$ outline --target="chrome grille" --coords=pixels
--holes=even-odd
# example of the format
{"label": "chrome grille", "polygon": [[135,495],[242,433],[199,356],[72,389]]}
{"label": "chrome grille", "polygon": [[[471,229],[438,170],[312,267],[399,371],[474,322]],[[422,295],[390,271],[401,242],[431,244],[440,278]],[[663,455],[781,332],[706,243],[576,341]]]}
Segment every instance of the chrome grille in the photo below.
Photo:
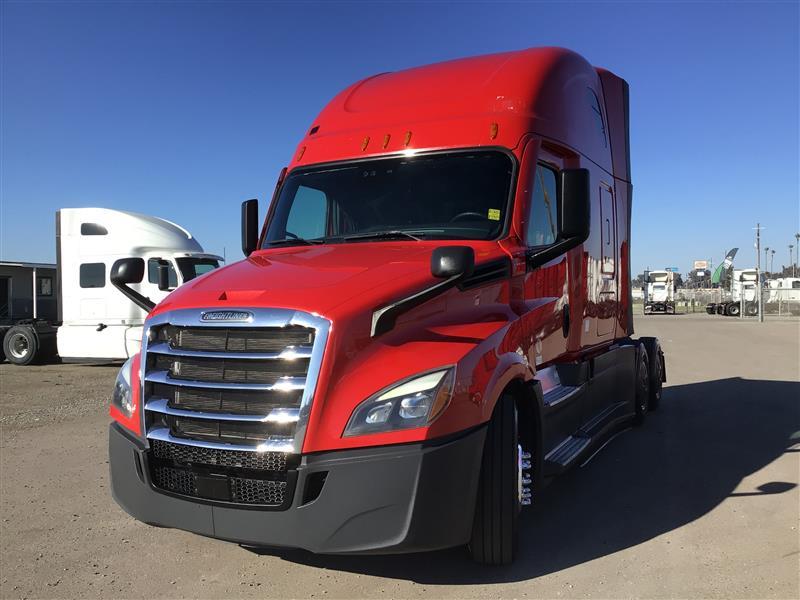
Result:
{"label": "chrome grille", "polygon": [[[248,309],[254,318],[242,324],[201,322],[201,310],[181,310],[162,313],[148,320],[142,348],[142,372],[145,426],[154,462],[151,469],[154,485],[176,493],[190,494],[196,475],[201,497],[206,486],[218,493],[224,488],[233,502],[270,504],[286,490],[269,480],[280,468],[272,461],[246,460],[244,456],[299,456],[330,325],[329,321],[315,315],[284,309]],[[254,470],[244,475],[224,470],[239,468]],[[224,473],[204,473],[210,466],[223,468]],[[228,485],[217,481],[214,477],[227,477]]]}

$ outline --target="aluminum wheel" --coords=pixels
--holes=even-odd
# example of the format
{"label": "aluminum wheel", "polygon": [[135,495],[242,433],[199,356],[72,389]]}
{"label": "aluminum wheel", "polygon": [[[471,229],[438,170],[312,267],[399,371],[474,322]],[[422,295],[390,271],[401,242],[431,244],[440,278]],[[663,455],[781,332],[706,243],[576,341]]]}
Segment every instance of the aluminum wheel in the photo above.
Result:
{"label": "aluminum wheel", "polygon": [[15,333],[9,338],[8,346],[9,354],[19,360],[24,359],[28,354],[30,350],[27,338],[22,333]]}

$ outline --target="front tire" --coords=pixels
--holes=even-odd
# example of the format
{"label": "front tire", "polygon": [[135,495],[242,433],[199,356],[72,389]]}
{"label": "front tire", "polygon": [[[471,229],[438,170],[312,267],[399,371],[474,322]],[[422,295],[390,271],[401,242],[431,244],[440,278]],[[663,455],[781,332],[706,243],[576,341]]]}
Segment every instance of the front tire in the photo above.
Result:
{"label": "front tire", "polygon": [[513,396],[505,393],[498,402],[487,430],[478,489],[472,535],[469,547],[473,560],[479,563],[493,565],[507,565],[513,562],[517,553],[519,533],[518,520],[521,507],[519,487],[521,463],[518,436],[518,416]]}

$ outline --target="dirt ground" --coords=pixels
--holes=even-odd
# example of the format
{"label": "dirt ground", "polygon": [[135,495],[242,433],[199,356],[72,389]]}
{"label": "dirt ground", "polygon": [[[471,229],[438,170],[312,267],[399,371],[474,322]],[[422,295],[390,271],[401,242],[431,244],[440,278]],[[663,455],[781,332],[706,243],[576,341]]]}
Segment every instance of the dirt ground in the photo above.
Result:
{"label": "dirt ground", "polygon": [[153,528],[133,520],[114,504],[109,494],[107,466],[107,404],[117,367],[62,365],[23,368],[0,364],[0,594],[3,598],[76,597],[443,598],[628,598],[633,597],[800,598],[800,490],[800,324],[796,321],[752,322],[698,314],[639,317],[636,334],[660,336],[667,356],[668,381],[661,409],[649,416],[643,428],[625,431],[589,462],[541,491],[523,517],[520,559],[509,568],[481,568],[470,563],[464,549],[397,557],[325,557],[297,551],[258,554],[236,545],[175,530]]}

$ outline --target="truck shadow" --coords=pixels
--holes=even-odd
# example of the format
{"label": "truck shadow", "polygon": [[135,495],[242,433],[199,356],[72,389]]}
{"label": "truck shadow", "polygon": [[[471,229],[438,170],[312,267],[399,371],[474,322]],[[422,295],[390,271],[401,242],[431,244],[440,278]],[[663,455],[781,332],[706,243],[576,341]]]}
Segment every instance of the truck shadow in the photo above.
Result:
{"label": "truck shadow", "polygon": [[433,584],[469,584],[523,581],[568,568],[636,545],[696,520],[730,497],[737,502],[754,502],[759,495],[784,493],[797,487],[797,482],[763,481],[756,488],[734,491],[744,478],[769,464],[800,441],[800,383],[782,381],[755,381],[733,378],[666,388],[660,411],[649,416],[643,428],[630,430],[617,438],[585,466],[557,479],[534,498],[534,506],[522,515],[520,553],[514,565],[498,568],[474,566],[464,548],[423,554],[392,556],[322,556],[300,551],[275,552],[285,560],[311,566]]}

